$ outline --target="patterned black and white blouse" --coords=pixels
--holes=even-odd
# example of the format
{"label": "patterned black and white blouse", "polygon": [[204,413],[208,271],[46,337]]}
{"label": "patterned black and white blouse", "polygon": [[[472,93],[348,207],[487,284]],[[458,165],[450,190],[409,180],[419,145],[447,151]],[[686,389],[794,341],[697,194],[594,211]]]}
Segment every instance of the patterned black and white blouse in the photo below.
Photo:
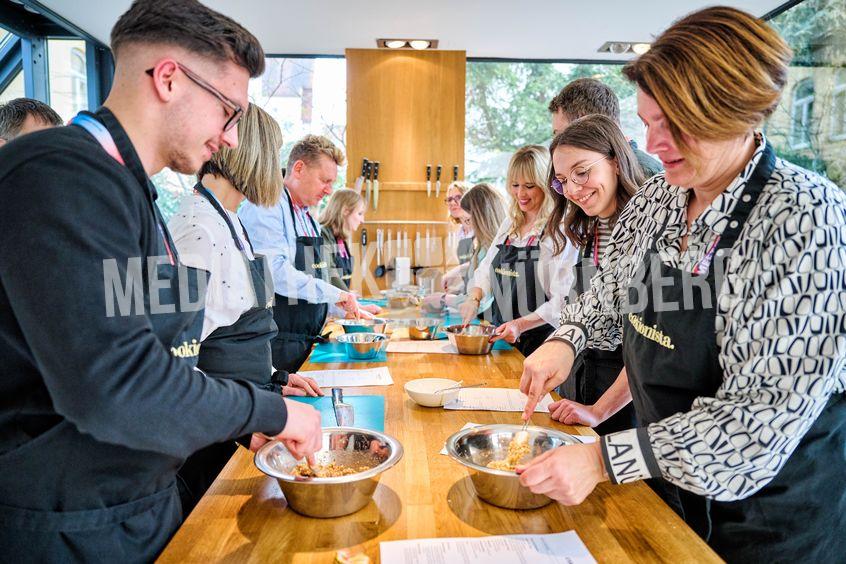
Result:
{"label": "patterned black and white blouse", "polygon": [[[686,490],[722,501],[742,499],[761,489],[777,474],[832,395],[846,392],[846,194],[833,183],[778,158],[773,172],[727,260],[723,282],[718,291],[714,335],[703,335],[703,339],[715,338],[724,379],[714,398],[698,397],[689,410],[645,427],[602,437],[603,454],[611,463],[607,471],[615,483],[660,476]],[[757,150],[741,174],[691,225],[687,250],[680,252],[681,238],[687,234],[686,211],[689,190],[669,185],[661,173],[648,181],[629,202],[614,229],[611,242],[588,292],[563,308],[560,328],[550,337],[570,343],[577,353],[587,347],[613,349],[622,342],[622,312],[631,278],[666,218],[669,223],[656,243],[661,260],[669,266],[689,271],[704,257],[715,238],[725,230],[730,215],[761,156],[766,140],[759,134]]]}

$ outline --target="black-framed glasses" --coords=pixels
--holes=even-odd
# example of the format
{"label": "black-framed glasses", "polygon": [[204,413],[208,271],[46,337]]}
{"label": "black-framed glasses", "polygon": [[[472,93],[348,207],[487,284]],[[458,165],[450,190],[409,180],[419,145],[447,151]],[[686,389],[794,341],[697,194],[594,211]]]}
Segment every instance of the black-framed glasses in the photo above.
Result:
{"label": "black-framed glasses", "polygon": [[448,205],[452,203],[456,203],[456,204],[460,203],[462,196],[458,195],[454,196],[445,198],[444,202]]}
{"label": "black-framed glasses", "polygon": [[[226,96],[204,79],[177,61],[177,67],[193,82],[217,98],[231,113],[223,128],[223,132],[227,132],[237,125],[244,113],[244,109],[237,103]],[[152,77],[154,73],[154,68],[150,68],[144,72]]]}
{"label": "black-framed glasses", "polygon": [[[580,186],[586,184],[589,180],[591,168],[595,165],[604,160],[610,158],[607,156],[603,156],[603,157],[585,166],[577,166],[572,169],[569,176],[569,180],[575,184]],[[562,182],[557,178],[553,178],[551,185],[551,188],[560,195],[565,195],[566,191],[566,185],[567,179]]]}

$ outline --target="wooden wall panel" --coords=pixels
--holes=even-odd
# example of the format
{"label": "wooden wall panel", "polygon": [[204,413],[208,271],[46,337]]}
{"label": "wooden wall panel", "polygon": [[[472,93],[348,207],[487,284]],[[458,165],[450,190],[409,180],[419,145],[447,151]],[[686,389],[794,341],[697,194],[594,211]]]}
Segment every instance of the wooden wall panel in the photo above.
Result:
{"label": "wooden wall panel", "polygon": [[[464,178],[464,145],[466,54],[462,51],[397,51],[350,49],[346,51],[347,73],[347,133],[348,182],[351,186],[360,172],[363,158],[379,162],[380,195],[378,208],[369,207],[364,227],[368,232],[368,247],[363,270],[359,246],[360,232],[355,234],[354,248],[358,257],[352,287],[366,295],[385,286],[389,278],[373,279],[372,274],[376,265],[376,229],[407,231],[411,243],[413,264],[443,269],[456,261],[453,252],[444,248],[448,234],[456,228],[446,217],[446,188],[453,178],[453,165],[459,165],[458,179]],[[416,255],[413,244],[418,231],[423,241],[428,229],[433,249],[429,254],[423,249]],[[425,174],[427,163],[433,166],[431,198],[426,195]],[[440,196],[435,195],[435,170],[438,163],[443,166]],[[436,237],[441,249],[434,251]]]}

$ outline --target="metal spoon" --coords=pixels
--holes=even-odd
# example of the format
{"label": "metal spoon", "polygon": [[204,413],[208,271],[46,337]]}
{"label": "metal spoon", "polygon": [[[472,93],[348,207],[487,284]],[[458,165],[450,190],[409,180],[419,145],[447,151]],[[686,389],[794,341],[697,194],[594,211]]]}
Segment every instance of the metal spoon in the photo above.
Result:
{"label": "metal spoon", "polygon": [[456,389],[464,389],[480,387],[486,385],[486,383],[482,383],[471,385],[463,386],[461,382],[457,385],[453,386],[435,391],[434,393],[437,394]]}

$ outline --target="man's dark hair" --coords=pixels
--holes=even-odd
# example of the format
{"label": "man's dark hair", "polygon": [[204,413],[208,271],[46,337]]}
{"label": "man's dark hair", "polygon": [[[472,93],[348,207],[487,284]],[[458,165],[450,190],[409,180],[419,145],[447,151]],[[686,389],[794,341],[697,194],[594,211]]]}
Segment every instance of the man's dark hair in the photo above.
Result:
{"label": "man's dark hair", "polygon": [[117,22],[111,31],[111,45],[116,61],[119,57],[121,49],[126,45],[136,43],[176,45],[196,54],[221,61],[231,60],[248,71],[251,77],[255,78],[263,73],[265,65],[264,52],[258,40],[248,31],[235,21],[207,7],[195,0],[136,0]]}
{"label": "man's dark hair", "polygon": [[27,117],[31,115],[40,122],[54,126],[62,125],[62,119],[51,107],[37,100],[26,98],[16,98],[0,106],[0,138],[10,140],[18,135]]}
{"label": "man's dark hair", "polygon": [[560,91],[549,104],[549,113],[555,113],[561,110],[570,122],[591,114],[599,114],[609,117],[619,124],[620,118],[619,100],[611,88],[600,81],[592,78],[580,78],[571,82]]}

